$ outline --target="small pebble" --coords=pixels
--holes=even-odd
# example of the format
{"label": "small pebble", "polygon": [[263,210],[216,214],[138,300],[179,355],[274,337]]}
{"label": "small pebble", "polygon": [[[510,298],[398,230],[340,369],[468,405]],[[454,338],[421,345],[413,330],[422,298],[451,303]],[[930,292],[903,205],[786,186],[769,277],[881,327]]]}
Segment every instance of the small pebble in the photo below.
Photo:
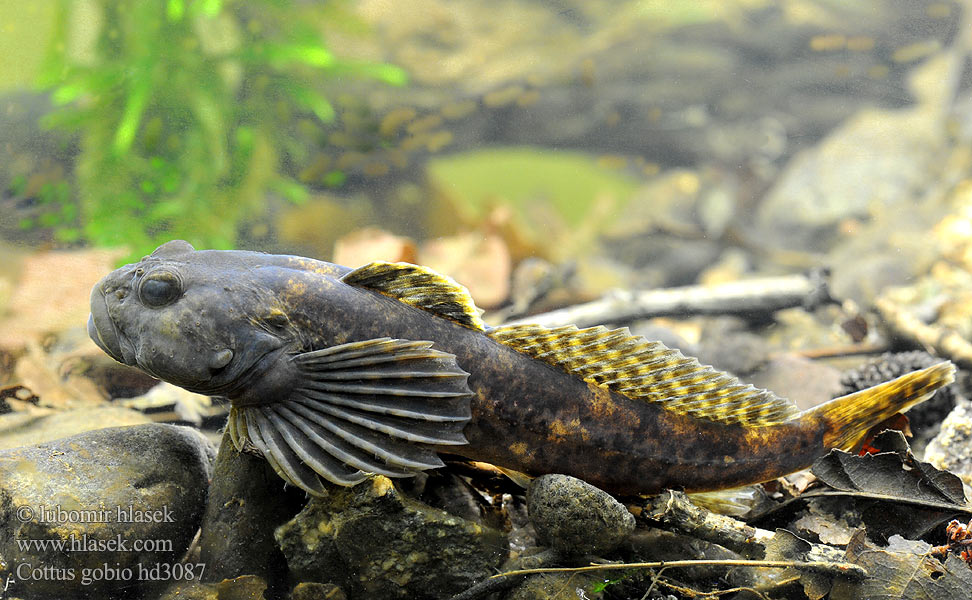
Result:
{"label": "small pebble", "polygon": [[553,474],[537,477],[527,490],[527,503],[530,519],[534,526],[540,542],[568,555],[605,554],[618,547],[635,529],[635,520],[632,514],[619,502],[607,493],[585,482],[570,476]]}

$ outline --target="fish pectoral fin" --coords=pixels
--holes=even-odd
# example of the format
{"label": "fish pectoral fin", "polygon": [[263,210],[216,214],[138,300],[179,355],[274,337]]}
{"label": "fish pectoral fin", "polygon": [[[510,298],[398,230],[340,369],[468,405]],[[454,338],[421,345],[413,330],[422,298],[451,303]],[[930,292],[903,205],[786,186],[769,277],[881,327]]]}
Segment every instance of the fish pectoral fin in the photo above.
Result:
{"label": "fish pectoral fin", "polygon": [[235,449],[240,453],[245,453],[262,455],[262,453],[252,442],[247,431],[246,424],[245,408],[231,406],[230,409],[226,430]]}
{"label": "fish pectoral fin", "polygon": [[228,431],[238,450],[250,443],[260,451],[284,480],[316,496],[323,493],[320,478],[345,487],[360,482],[370,473],[403,478],[443,464],[435,452],[436,446],[466,444],[462,430],[470,418],[471,391],[466,382],[468,374],[456,365],[455,356],[431,348],[432,342],[384,338],[350,343],[292,356],[301,379],[289,397],[269,404],[232,408]]}

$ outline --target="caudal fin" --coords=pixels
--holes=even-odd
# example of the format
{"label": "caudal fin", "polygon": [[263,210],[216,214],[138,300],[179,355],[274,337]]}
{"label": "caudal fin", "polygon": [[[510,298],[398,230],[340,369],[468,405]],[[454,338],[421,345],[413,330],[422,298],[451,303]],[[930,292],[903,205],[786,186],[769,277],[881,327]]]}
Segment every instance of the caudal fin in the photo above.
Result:
{"label": "caudal fin", "polygon": [[950,362],[946,361],[909,373],[887,382],[837,398],[811,409],[806,416],[815,417],[826,423],[825,446],[851,451],[863,440],[871,428],[897,413],[903,412],[929,398],[939,389],[954,381],[955,366]]}

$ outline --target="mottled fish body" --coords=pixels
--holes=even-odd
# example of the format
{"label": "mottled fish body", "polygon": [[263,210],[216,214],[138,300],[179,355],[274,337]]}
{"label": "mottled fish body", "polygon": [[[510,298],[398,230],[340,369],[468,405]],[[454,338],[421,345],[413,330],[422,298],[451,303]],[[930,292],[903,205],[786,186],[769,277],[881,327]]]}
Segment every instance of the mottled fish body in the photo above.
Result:
{"label": "mottled fish body", "polygon": [[404,477],[442,464],[437,452],[461,455],[532,475],[553,472],[571,474],[614,493],[641,494],[674,487],[692,491],[714,490],[767,480],[804,468],[831,448],[854,448],[873,425],[926,399],[953,379],[954,367],[946,361],[801,413],[787,401],[743,383],[666,347],[620,330],[520,326],[485,328],[464,287],[427,269],[402,263],[373,263],[355,270],[305,258],[236,251],[196,251],[184,241],[167,242],[144,260],[109,273],[93,290],[89,332],[98,345],[116,359],[192,391],[228,397],[232,404],[228,430],[238,448],[259,450],[285,480],[314,494],[323,493],[322,480],[350,486],[372,473]]}

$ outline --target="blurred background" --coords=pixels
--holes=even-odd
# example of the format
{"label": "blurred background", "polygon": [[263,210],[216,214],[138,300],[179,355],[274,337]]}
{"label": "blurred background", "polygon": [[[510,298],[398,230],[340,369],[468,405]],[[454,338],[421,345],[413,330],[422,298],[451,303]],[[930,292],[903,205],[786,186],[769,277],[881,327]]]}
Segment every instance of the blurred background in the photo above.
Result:
{"label": "blurred background", "polygon": [[[108,272],[172,239],[186,239],[197,248],[244,249],[309,256],[354,267],[376,260],[409,261],[430,266],[467,286],[490,326],[519,319],[561,324],[624,326],[807,407],[948,358],[960,366],[957,383],[889,425],[911,432],[915,454],[972,484],[972,404],[968,402],[972,347],[972,0],[32,0],[0,0],[0,451],[107,427],[158,422],[192,425],[218,445],[226,422],[226,403],[184,391],[115,362],[90,341],[85,328],[92,286]],[[403,551],[338,569],[350,579],[381,571],[402,595],[439,579],[456,586],[478,572],[464,559],[441,559],[416,536],[415,552]],[[920,595],[961,583],[922,547],[913,563],[869,568],[883,594],[891,578]],[[440,482],[493,478],[452,464],[439,481],[419,479],[432,503],[475,519],[487,515],[485,495]],[[901,556],[901,549],[877,552],[851,541],[847,504],[822,504],[839,508],[831,520],[814,510],[790,528],[865,556]],[[887,531],[913,536],[937,526],[930,543],[945,544],[943,525],[912,504],[901,510],[871,509]],[[502,518],[515,552],[532,545],[522,499],[487,500]],[[699,556],[699,539],[674,543],[664,536],[644,538],[649,558]],[[607,598],[645,598],[662,578],[600,581]],[[186,467],[153,451],[145,482],[172,482]],[[942,481],[899,484],[898,474],[919,470],[884,461],[889,488],[909,497]],[[281,598],[288,578],[282,553],[276,561],[254,553]],[[270,529],[284,504],[274,495],[264,517],[258,525]],[[803,491],[811,479],[800,475],[779,489]],[[36,490],[47,490],[47,470],[16,468],[39,477]],[[720,573],[704,586],[745,585]],[[646,299],[667,301],[667,308],[645,311]],[[199,522],[180,522],[189,541]],[[308,538],[317,549],[324,522]],[[8,476],[0,495],[21,482]],[[458,584],[442,572],[463,570]]]}
{"label": "blurred background", "polygon": [[[862,343],[889,347],[873,330],[875,301],[888,295],[923,321],[972,340],[972,109],[968,3],[931,0],[699,0],[439,0],[335,2],[268,0],[50,0],[28,3],[0,0],[0,382],[28,382],[35,395],[54,403],[42,380],[63,391],[75,356],[96,356],[83,331],[90,286],[112,267],[138,259],[166,240],[182,237],[199,248],[242,248],[304,255],[355,266],[377,259],[416,261],[448,274],[467,286],[492,323],[595,299],[613,289],[642,290],[826,270],[837,313],[776,313],[772,344],[787,349]],[[707,324],[671,322],[685,351],[703,353]]]}

